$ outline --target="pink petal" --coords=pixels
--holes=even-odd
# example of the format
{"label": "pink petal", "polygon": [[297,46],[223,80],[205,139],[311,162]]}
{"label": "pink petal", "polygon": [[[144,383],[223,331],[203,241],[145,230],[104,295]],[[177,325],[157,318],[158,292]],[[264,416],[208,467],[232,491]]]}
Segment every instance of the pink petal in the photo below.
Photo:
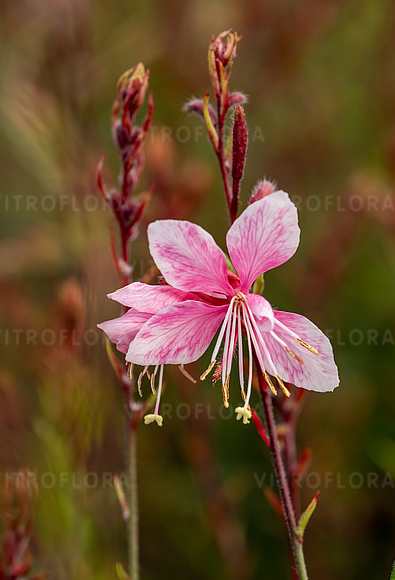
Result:
{"label": "pink petal", "polygon": [[169,284],[181,290],[201,292],[215,296],[232,294],[232,289],[228,281],[226,260],[224,254],[216,244],[212,236],[199,226],[187,221],[171,220],[160,220],[150,224],[148,228],[148,235],[150,252],[156,264],[164,277]]}
{"label": "pink petal", "polygon": [[103,322],[97,325],[108,337],[116,346],[120,352],[126,353],[132,340],[133,340],[143,325],[152,315],[136,311],[131,309],[123,315],[117,318]]}
{"label": "pink petal", "polygon": [[189,295],[182,291],[176,289],[170,286],[150,285],[138,282],[134,282],[107,295],[109,298],[123,305],[142,312],[155,313],[161,309],[177,302],[187,299]]}
{"label": "pink petal", "polygon": [[323,392],[332,391],[338,386],[339,382],[338,372],[330,340],[309,319],[297,314],[274,310],[275,319],[278,320],[295,333],[303,340],[318,351],[318,354],[312,353],[300,344],[284,330],[275,324],[274,331],[278,337],[286,343],[290,350],[294,352],[297,358],[288,353],[268,332],[263,332],[262,335],[267,346],[279,376],[285,381],[308,390]]}
{"label": "pink petal", "polygon": [[144,325],[130,346],[126,357],[128,361],[141,365],[174,364],[185,364],[195,361],[205,352],[225,315],[228,305],[222,306],[215,306],[196,301],[185,301],[168,307],[150,318],[148,322]]}
{"label": "pink petal", "polygon": [[274,315],[273,310],[270,304],[263,296],[256,294],[251,293],[247,295],[247,301],[256,321],[260,324],[260,329],[272,330],[274,323]]}
{"label": "pink petal", "polygon": [[259,275],[282,264],[292,257],[299,244],[300,229],[298,225],[297,210],[295,206],[289,198],[288,194],[282,191],[277,191],[247,207],[241,215],[230,228],[227,235],[227,247],[234,266],[240,277],[242,290],[246,292]]}

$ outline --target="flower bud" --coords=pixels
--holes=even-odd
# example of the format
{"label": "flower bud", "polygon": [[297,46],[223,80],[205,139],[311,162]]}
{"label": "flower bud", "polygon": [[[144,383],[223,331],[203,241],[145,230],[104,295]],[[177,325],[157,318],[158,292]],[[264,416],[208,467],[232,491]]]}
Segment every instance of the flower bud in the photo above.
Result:
{"label": "flower bud", "polygon": [[248,203],[251,204],[273,193],[277,189],[277,185],[273,182],[269,180],[265,179],[258,182],[255,186],[252,192]]}
{"label": "flower bud", "polygon": [[220,62],[225,69],[229,63],[231,64],[233,60],[236,55],[236,50],[237,44],[240,38],[237,34],[231,30],[227,30],[218,35],[215,39],[212,40],[209,49],[211,53],[212,51],[214,58]]}
{"label": "flower bud", "polygon": [[118,92],[113,109],[113,115],[116,119],[121,112],[124,120],[125,113],[127,113],[131,116],[141,107],[144,102],[148,87],[149,73],[141,62],[138,65],[122,74],[118,81],[117,88]]}
{"label": "flower bud", "polygon": [[[194,113],[204,119],[204,100],[199,98],[193,98],[186,102],[183,107],[183,111],[187,113]],[[214,109],[211,104],[208,104],[208,109],[213,125],[215,126],[217,122],[217,115]]]}
{"label": "flower bud", "polygon": [[210,42],[208,56],[209,72],[213,88],[216,95],[225,95],[227,91],[228,82],[233,61],[236,55],[236,48],[240,38],[237,34],[231,30],[222,32]]}
{"label": "flower bud", "polygon": [[247,103],[248,99],[246,95],[241,92],[237,91],[229,94],[228,99],[228,106],[231,107],[239,105],[244,105]]}
{"label": "flower bud", "polygon": [[232,169],[232,205],[236,212],[239,197],[241,182],[243,178],[247,152],[248,142],[248,128],[243,107],[238,105],[235,110],[235,115],[233,129]]}

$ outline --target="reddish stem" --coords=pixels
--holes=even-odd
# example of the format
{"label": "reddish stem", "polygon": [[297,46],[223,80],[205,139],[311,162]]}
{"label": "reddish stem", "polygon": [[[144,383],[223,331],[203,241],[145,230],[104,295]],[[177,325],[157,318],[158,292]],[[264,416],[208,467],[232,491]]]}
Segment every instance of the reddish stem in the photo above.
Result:
{"label": "reddish stem", "polygon": [[299,579],[296,569],[295,536],[294,530],[296,529],[296,520],[290,492],[288,480],[282,457],[277,431],[274,414],[271,394],[269,392],[262,373],[258,372],[258,379],[260,392],[262,400],[267,429],[271,443],[270,448],[274,470],[276,478],[283,515],[287,530],[292,572],[295,576],[295,578]]}

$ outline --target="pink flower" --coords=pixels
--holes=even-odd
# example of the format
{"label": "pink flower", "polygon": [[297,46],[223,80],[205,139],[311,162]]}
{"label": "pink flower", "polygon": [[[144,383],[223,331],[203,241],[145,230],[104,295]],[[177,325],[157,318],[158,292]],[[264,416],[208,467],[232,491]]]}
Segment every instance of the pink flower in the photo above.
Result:
{"label": "pink flower", "polygon": [[[113,299],[128,307],[128,312],[121,317],[98,325],[126,356],[127,362],[144,366],[144,375],[151,364],[155,367],[151,379],[153,386],[159,369],[158,397],[155,412],[146,417],[146,422],[162,422],[159,412],[159,402],[162,386],[164,364],[183,365],[198,360],[207,349],[218,330],[218,336],[214,346],[209,367],[201,376],[202,381],[217,364],[216,374],[221,376],[225,406],[229,404],[229,385],[234,356],[237,350],[240,384],[244,404],[236,409],[237,418],[248,424],[251,415],[250,406],[254,356],[272,391],[276,394],[277,386],[289,395],[283,381],[305,389],[322,392],[331,391],[339,384],[338,372],[329,340],[314,324],[303,316],[274,309],[263,296],[250,292],[255,280],[262,274],[284,263],[293,256],[298,246],[300,233],[296,208],[285,192],[277,191],[248,206],[231,227],[226,236],[227,248],[235,271],[230,270],[225,256],[210,234],[197,225],[186,221],[162,220],[151,223],[148,230],[150,252],[168,285],[156,286],[133,283],[109,295]],[[246,373],[244,367],[244,352],[248,361]]]}

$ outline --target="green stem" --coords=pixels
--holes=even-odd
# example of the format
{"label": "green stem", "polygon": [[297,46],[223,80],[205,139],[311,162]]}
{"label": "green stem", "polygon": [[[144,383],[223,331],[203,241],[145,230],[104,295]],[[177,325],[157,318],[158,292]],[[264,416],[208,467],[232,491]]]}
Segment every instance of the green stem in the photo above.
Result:
{"label": "green stem", "polygon": [[139,580],[140,576],[139,569],[139,518],[138,495],[137,466],[137,429],[129,425],[128,443],[129,457],[129,511],[129,572],[130,580]]}
{"label": "green stem", "polygon": [[295,551],[295,558],[297,570],[300,580],[308,580],[308,575],[305,561],[304,557],[303,546],[303,542],[296,540],[294,549]]}

